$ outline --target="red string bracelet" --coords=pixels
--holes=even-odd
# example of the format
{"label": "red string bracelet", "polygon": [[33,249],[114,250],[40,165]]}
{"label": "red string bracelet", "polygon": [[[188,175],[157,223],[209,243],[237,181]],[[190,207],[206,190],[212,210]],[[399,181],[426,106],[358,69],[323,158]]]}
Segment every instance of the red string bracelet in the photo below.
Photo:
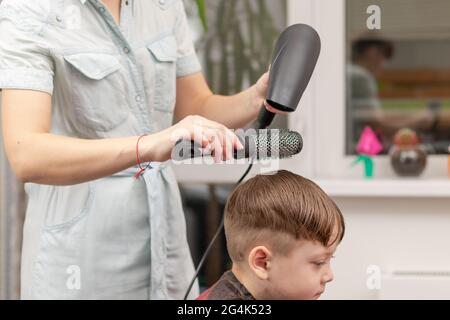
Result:
{"label": "red string bracelet", "polygon": [[139,143],[142,138],[148,135],[146,133],[138,138],[136,145],[136,157],[137,163],[140,169],[134,176],[134,178],[137,180],[149,167],[150,169],[150,163],[148,163],[146,167],[142,167],[141,161],[139,155]]}

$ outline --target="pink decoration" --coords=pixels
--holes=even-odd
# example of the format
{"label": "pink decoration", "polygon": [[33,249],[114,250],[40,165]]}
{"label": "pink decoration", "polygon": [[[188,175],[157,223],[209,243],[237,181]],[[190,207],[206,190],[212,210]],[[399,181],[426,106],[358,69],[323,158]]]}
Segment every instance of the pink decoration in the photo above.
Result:
{"label": "pink decoration", "polygon": [[362,133],[356,149],[359,154],[372,155],[376,155],[380,153],[383,149],[383,147],[381,143],[372,129],[368,126],[366,126],[363,131]]}

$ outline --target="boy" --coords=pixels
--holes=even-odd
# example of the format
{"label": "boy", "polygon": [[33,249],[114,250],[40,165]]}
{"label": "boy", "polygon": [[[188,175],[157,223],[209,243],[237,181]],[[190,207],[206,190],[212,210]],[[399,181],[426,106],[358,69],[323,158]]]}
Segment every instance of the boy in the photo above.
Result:
{"label": "boy", "polygon": [[315,183],[298,175],[283,170],[271,175],[258,175],[239,186],[230,195],[225,208],[225,231],[228,251],[232,261],[232,269],[224,274],[218,282],[200,296],[198,300],[229,300],[318,299],[325,289],[325,285],[334,279],[330,263],[337,246],[343,238],[345,229],[344,219],[338,207]]}

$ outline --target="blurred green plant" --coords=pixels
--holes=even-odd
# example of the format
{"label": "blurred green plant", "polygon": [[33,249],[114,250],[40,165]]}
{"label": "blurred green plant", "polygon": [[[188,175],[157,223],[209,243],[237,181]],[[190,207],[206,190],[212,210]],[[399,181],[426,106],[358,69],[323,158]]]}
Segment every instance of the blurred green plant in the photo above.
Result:
{"label": "blurred green plant", "polygon": [[[196,0],[201,20],[206,32],[199,44],[199,50],[203,53],[205,61],[204,69],[208,82],[215,93],[227,95],[242,91],[244,85],[254,84],[263,73],[267,71],[270,61],[274,44],[281,30],[276,25],[272,12],[281,13],[284,19],[287,11],[286,0],[273,2],[265,0],[209,0],[207,6],[205,0]],[[207,18],[209,12],[209,24]],[[270,10],[267,4],[270,3]]]}
{"label": "blurred green plant", "polygon": [[201,20],[203,27],[206,33],[208,30],[208,26],[207,13],[206,9],[207,11],[205,0],[196,0],[196,3],[198,8],[199,16]]}

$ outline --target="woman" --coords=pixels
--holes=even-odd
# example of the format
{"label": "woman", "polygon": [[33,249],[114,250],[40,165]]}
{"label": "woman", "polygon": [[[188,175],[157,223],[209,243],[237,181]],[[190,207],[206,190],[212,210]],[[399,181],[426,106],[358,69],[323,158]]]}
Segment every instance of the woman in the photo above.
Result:
{"label": "woman", "polygon": [[[187,242],[184,217],[178,187],[172,170],[167,164],[178,133],[211,147],[217,162],[230,157],[227,146],[240,147],[236,137],[228,128],[241,128],[256,118],[267,91],[268,75],[264,75],[254,86],[234,96],[226,97],[213,95],[206,84],[190,36],[182,0],[4,0],[0,7],[0,83],[2,93],[4,142],[8,158],[15,173],[23,181],[29,198],[23,237],[21,297],[27,299],[181,299],[194,272]],[[193,132],[200,129],[209,132],[199,137]],[[172,126],[173,115],[180,121]],[[198,291],[193,289],[191,297],[198,296]],[[132,179],[139,169],[138,179]]]}

